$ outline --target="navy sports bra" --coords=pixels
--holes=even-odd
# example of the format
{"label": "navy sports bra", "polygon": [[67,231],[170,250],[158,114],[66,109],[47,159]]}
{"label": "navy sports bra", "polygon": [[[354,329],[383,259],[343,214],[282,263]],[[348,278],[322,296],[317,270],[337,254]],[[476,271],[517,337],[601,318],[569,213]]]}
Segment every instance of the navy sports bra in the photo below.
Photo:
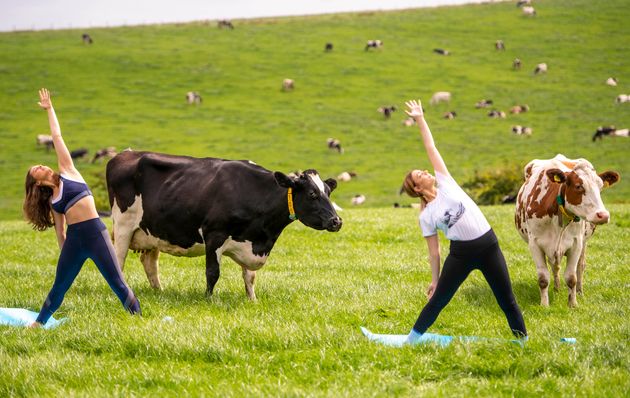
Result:
{"label": "navy sports bra", "polygon": [[89,189],[86,183],[69,179],[60,174],[60,194],[52,200],[52,208],[59,213],[64,214],[78,201],[88,195],[92,195],[92,193]]}

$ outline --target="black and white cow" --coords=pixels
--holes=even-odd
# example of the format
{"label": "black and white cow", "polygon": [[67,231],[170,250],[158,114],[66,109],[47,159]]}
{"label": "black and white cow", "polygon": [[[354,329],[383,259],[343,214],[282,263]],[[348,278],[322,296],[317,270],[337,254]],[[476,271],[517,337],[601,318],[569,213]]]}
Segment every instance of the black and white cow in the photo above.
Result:
{"label": "black and white cow", "polygon": [[383,46],[383,42],[380,40],[368,40],[365,47],[365,51],[367,51],[371,48],[377,49],[382,47]]}
{"label": "black and white cow", "polygon": [[158,272],[158,257],[160,252],[189,257],[206,255],[206,294],[211,295],[220,275],[220,262],[224,254],[241,266],[247,296],[254,301],[255,272],[264,265],[276,241],[284,228],[296,219],[311,228],[336,232],[342,227],[342,221],[334,209],[329,197],[337,184],[333,178],[322,182],[316,170],[307,170],[296,177],[290,177],[280,172],[272,172],[249,161],[238,161],[213,158],[197,158],[146,152],[124,151],[108,162],[106,171],[109,199],[112,210],[114,247],[119,262],[122,268],[129,249],[142,251],[141,260],[152,288],[161,288]]}

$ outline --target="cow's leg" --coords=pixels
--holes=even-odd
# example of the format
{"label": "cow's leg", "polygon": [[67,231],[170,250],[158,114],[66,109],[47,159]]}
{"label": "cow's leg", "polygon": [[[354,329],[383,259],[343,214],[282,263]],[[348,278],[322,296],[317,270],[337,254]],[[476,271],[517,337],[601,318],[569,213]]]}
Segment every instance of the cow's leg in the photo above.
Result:
{"label": "cow's leg", "polygon": [[559,291],[560,285],[560,278],[559,274],[560,270],[560,265],[562,257],[560,257],[551,262],[551,266],[553,274],[554,280],[554,291]]}
{"label": "cow's leg", "polygon": [[152,287],[159,290],[163,290],[162,289],[159,277],[159,267],[158,260],[160,251],[156,248],[154,249],[145,251],[142,253],[140,258],[143,265],[146,274],[151,286]]}
{"label": "cow's leg", "polygon": [[221,247],[227,238],[226,236],[215,234],[208,234],[205,239],[206,269],[206,280],[207,284],[206,293],[206,297],[211,297],[213,293],[213,290],[220,276],[220,265],[222,254]]}
{"label": "cow's leg", "polygon": [[116,226],[116,223],[114,223],[112,236],[114,245],[115,253],[122,272],[124,269],[125,261],[127,256],[130,244],[135,230]]}
{"label": "cow's leg", "polygon": [[242,266],[242,273],[245,284],[246,293],[249,299],[253,301],[256,300],[255,289],[254,290],[255,284],[256,271],[252,271],[247,269],[246,267]]}
{"label": "cow's leg", "polygon": [[540,291],[541,299],[540,305],[544,306],[548,306],[549,304],[548,289],[550,276],[546,261],[545,255],[541,248],[535,243],[535,239],[530,236],[529,243],[529,248],[536,266],[538,275],[538,283]]}
{"label": "cow's leg", "polygon": [[568,297],[568,306],[572,308],[577,306],[576,289],[577,282],[577,278],[576,271],[579,258],[581,255],[582,250],[571,250],[567,257],[567,265],[564,276],[569,292]]}
{"label": "cow's leg", "polygon": [[577,269],[577,277],[576,292],[581,295],[583,292],[583,281],[584,273],[586,265],[585,259],[586,253],[586,243],[584,243],[578,262]]}

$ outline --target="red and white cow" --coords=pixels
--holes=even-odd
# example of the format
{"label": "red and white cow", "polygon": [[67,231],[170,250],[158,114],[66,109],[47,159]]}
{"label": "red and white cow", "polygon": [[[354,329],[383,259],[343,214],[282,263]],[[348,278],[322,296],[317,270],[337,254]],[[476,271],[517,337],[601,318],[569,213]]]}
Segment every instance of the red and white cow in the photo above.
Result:
{"label": "red and white cow", "polygon": [[604,206],[600,194],[602,188],[615,184],[621,178],[616,171],[608,171],[597,174],[592,164],[584,159],[571,160],[560,154],[552,159],[531,161],[524,169],[525,181],[519,191],[516,203],[515,224],[523,239],[527,242],[538,272],[538,280],[541,296],[541,305],[549,306],[548,292],[549,278],[548,260],[554,273],[554,289],[559,289],[559,270],[562,257],[567,256],[567,261],[564,278],[569,290],[568,305],[574,308],[577,304],[576,293],[581,293],[585,262],[586,242],[593,234],[596,226],[607,223],[611,216]]}

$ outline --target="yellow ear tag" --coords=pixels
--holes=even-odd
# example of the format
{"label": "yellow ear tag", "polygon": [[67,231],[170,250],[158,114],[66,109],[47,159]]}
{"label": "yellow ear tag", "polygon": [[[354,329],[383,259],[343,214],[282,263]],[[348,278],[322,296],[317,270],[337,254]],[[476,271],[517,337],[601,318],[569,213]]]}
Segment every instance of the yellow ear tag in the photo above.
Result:
{"label": "yellow ear tag", "polygon": [[603,188],[608,188],[610,184],[609,183],[608,181],[604,181],[603,184]]}
{"label": "yellow ear tag", "polygon": [[560,183],[561,181],[561,180],[558,175],[554,175],[554,181]]}

